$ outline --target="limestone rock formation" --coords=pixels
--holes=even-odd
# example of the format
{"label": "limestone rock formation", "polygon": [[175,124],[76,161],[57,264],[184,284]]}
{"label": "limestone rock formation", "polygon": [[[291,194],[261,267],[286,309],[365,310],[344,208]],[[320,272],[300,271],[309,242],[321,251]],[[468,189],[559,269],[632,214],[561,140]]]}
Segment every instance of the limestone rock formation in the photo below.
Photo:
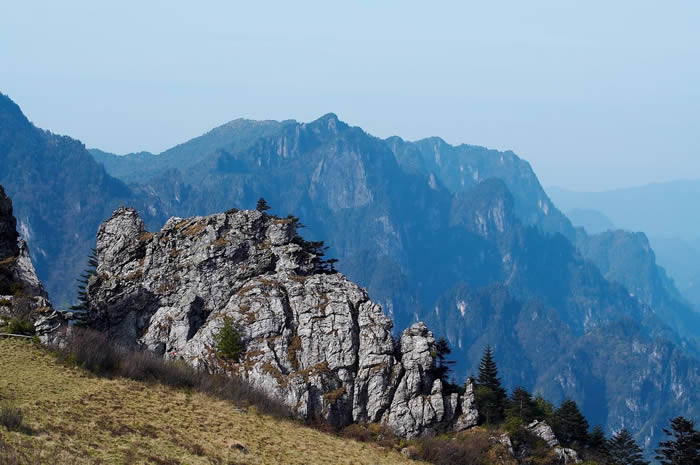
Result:
{"label": "limestone rock formation", "polygon": [[19,236],[16,230],[16,220],[13,214],[12,202],[0,184],[0,260],[17,256],[18,252],[18,246],[17,241]]}
{"label": "limestone rock formation", "polygon": [[465,387],[465,391],[460,400],[461,413],[457,418],[454,425],[454,431],[462,431],[475,426],[478,424],[479,414],[476,405],[475,386],[472,379],[468,377]]}
{"label": "limestone rock formation", "polygon": [[[236,210],[204,217],[171,218],[158,233],[149,233],[134,210],[120,207],[99,229],[97,240],[98,267],[87,287],[91,325],[123,343],[142,347],[168,358],[182,359],[201,369],[238,375],[279,398],[304,418],[323,418],[338,427],[354,422],[384,422],[402,436],[412,437],[438,430],[464,429],[476,423],[472,385],[463,396],[446,393],[442,381],[435,376],[435,338],[425,325],[418,322],[406,330],[397,342],[391,336],[393,324],[366,292],[340,273],[331,272],[317,253],[318,248],[297,235],[295,218],[279,218],[256,211]],[[221,359],[217,354],[215,338],[229,317],[234,323],[246,348],[239,361]]]}
{"label": "limestone rock formation", "polygon": [[0,319],[5,320],[15,317],[25,319],[36,320],[40,314],[52,311],[48,296],[36,274],[26,243],[20,239],[16,229],[16,220],[14,216],[11,199],[6,195],[4,189],[0,185]]}
{"label": "limestone rock formation", "polygon": [[559,442],[551,428],[546,422],[536,420],[529,424],[527,428],[531,433],[545,441],[549,447],[553,449],[561,465],[567,465],[582,462],[575,450],[561,447]]}

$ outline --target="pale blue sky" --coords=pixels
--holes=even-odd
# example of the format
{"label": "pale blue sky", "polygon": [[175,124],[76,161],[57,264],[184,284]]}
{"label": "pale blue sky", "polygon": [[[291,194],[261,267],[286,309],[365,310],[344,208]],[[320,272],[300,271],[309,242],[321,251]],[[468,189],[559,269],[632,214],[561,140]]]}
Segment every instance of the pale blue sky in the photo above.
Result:
{"label": "pale blue sky", "polygon": [[0,16],[0,90],[15,100],[36,125],[81,139],[88,146],[120,153],[139,150],[160,151],[235,118],[312,120],[329,111],[381,138],[396,134],[411,140],[437,134],[451,143],[468,143],[513,150],[531,162],[543,184],[590,190],[618,187],[679,178],[700,178],[700,1],[460,1],[249,2],[135,1],[104,2],[86,1],[37,2],[4,0]]}

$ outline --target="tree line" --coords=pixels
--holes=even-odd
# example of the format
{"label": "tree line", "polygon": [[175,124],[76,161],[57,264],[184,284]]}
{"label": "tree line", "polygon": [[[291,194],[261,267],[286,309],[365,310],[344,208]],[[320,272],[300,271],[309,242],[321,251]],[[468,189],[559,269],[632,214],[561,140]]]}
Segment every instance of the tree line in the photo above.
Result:
{"label": "tree line", "polygon": [[[611,465],[650,465],[644,458],[643,451],[635,441],[631,432],[624,427],[607,439],[601,426],[596,426],[589,430],[589,424],[574,400],[566,398],[558,408],[538,394],[535,398],[524,387],[515,387],[509,397],[502,385],[492,348],[488,345],[482,354],[476,379],[471,378],[475,385],[475,394],[480,424],[490,427],[501,427],[513,435],[523,431],[523,427],[535,420],[545,421],[552,429],[560,443],[565,447],[570,447],[582,452],[588,458],[600,464]],[[670,425],[662,431],[669,437],[664,441],[660,442],[655,450],[655,459],[662,465],[700,465],[700,432],[696,429],[694,421],[680,416],[670,420]],[[446,381],[450,363],[445,357],[451,352],[446,341],[442,339],[436,344],[440,353],[437,359],[438,375],[451,386],[455,385]]]}

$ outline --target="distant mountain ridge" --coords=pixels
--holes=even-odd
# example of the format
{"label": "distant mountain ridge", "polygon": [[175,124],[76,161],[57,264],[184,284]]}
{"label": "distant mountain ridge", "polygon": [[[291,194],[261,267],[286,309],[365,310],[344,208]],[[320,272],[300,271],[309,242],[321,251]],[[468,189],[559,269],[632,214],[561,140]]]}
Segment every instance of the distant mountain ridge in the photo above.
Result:
{"label": "distant mountain ridge", "polygon": [[619,227],[636,231],[643,231],[650,236],[666,236],[670,233],[688,240],[693,240],[700,237],[700,219],[687,215],[678,215],[676,211],[692,211],[700,200],[700,180],[678,180],[635,187],[597,192],[577,192],[555,187],[548,188],[547,192],[556,204],[565,211],[575,208],[585,208],[598,210],[606,215]]}
{"label": "distant mountain ridge", "polygon": [[700,220],[694,215],[684,213],[695,211],[700,203],[700,180],[678,180],[635,187],[599,192],[577,192],[555,187],[548,188],[547,191],[558,205],[565,210],[574,209],[584,209],[595,210],[606,216],[619,228],[631,231],[645,231],[656,254],[658,263],[666,269],[685,298],[700,309]]}
{"label": "distant mountain ridge", "polygon": [[[169,216],[194,216],[254,205],[259,196],[265,197],[277,215],[298,215],[306,225],[305,238],[328,240],[329,256],[339,257],[338,269],[368,289],[370,296],[392,316],[399,331],[418,319],[427,319],[438,335],[448,336],[461,378],[472,372],[485,343],[492,343],[505,380],[550,394],[553,400],[571,396],[610,431],[625,426],[639,432],[639,438],[656,443],[662,422],[647,420],[640,411],[698,414],[697,341],[680,332],[679,321],[666,315],[693,318],[692,310],[674,299],[673,288],[658,284],[659,273],[651,249],[636,246],[611,249],[628,240],[599,241],[577,231],[546,195],[529,164],[511,153],[470,146],[453,147],[436,138],[411,143],[396,137],[382,140],[344,123],[331,113],[309,123],[286,122],[242,123],[223,126],[159,155],[139,154],[123,157],[92,151],[107,171],[123,177],[122,191],[92,193],[107,208],[123,203],[137,207],[149,230],[159,229]],[[70,232],[69,203],[59,201],[53,210],[65,216],[62,228]],[[42,175],[63,183],[67,182],[69,165]],[[641,279],[624,263],[643,263],[649,271]],[[76,269],[84,256],[66,246],[60,250],[68,257],[72,251]],[[94,238],[99,213],[84,217]],[[641,355],[627,359],[611,358],[612,349]],[[72,177],[71,184],[92,186],[93,178]],[[92,160],[86,165],[98,167],[105,183],[116,181]],[[670,386],[682,386],[687,395],[676,399]],[[617,368],[640,383],[629,383],[619,378]],[[658,364],[648,357],[663,353],[664,363]],[[47,229],[42,231],[44,241],[55,240]],[[43,218],[41,213],[32,212],[33,224]],[[600,350],[585,344],[600,340]],[[76,142],[81,157],[88,153]],[[657,308],[654,299],[669,305]],[[650,295],[647,303],[636,296]],[[592,239],[595,246],[580,247]],[[629,291],[636,286],[649,292]],[[634,253],[638,262],[625,258]],[[39,130],[32,126],[21,134]],[[41,198],[54,200],[47,192]]]}
{"label": "distant mountain ridge", "polygon": [[[116,155],[96,149],[88,150],[98,162],[103,164],[110,174],[127,182],[143,180],[171,169],[186,169],[202,161],[202,157],[216,151],[237,151],[243,149],[257,139],[273,133],[289,122],[265,121],[256,121],[244,119],[237,119],[216,128],[187,142],[176,146],[157,155],[147,152],[130,153],[123,155]],[[192,152],[200,156],[189,157]]]}
{"label": "distant mountain ridge", "polygon": [[590,234],[596,234],[615,229],[615,226],[611,220],[601,212],[591,209],[575,208],[566,212],[566,215],[575,226],[582,227]]}
{"label": "distant mountain ridge", "polygon": [[19,107],[6,96],[0,93],[0,181],[13,200],[20,233],[29,244],[37,271],[55,303],[67,305],[75,296],[75,280],[85,263],[94,239],[96,228],[101,220],[120,204],[126,203],[142,206],[142,202],[133,196],[131,190],[121,181],[112,177],[96,162],[79,141],[36,128],[22,113]]}

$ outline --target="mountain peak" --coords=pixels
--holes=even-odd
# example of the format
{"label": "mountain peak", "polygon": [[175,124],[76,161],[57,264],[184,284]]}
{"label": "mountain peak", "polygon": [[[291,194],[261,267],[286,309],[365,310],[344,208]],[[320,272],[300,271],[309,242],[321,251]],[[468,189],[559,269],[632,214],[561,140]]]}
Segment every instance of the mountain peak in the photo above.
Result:
{"label": "mountain peak", "polygon": [[349,126],[338,118],[338,116],[334,113],[327,113],[313,122],[309,123],[309,126],[317,129],[328,130],[336,134],[339,130],[348,128]]}
{"label": "mountain peak", "polygon": [[331,112],[329,112],[324,115],[317,120],[318,121],[331,122],[329,121],[339,122],[339,118],[338,117],[335,113]]}
{"label": "mountain peak", "polygon": [[[0,128],[7,127],[15,127],[18,121],[22,125],[30,124],[28,120],[18,105],[8,96],[0,92]],[[10,123],[14,122],[14,124]]]}

